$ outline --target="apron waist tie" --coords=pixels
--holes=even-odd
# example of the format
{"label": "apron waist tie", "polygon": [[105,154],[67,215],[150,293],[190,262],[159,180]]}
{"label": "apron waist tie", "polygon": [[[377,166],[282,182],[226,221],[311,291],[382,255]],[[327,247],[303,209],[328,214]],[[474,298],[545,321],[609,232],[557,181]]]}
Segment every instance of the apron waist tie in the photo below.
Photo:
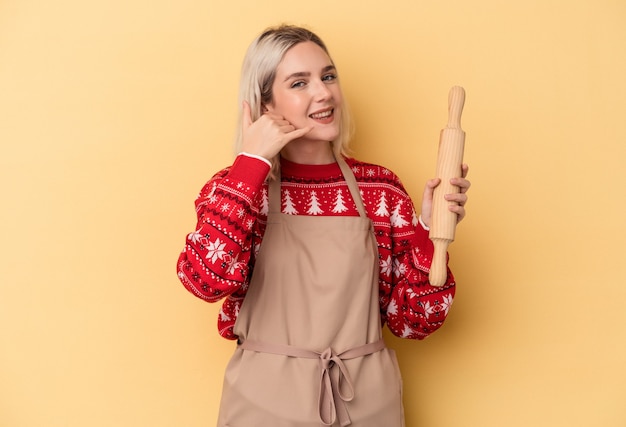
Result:
{"label": "apron waist tie", "polygon": [[[299,358],[318,359],[321,369],[319,399],[319,416],[324,425],[330,426],[338,419],[342,427],[350,425],[351,421],[345,404],[354,398],[354,390],[353,385],[343,361],[357,358],[375,353],[385,348],[385,344],[382,338],[380,340],[353,348],[337,354],[329,347],[325,350],[320,352],[299,348],[287,345],[245,340],[237,346],[245,350]],[[339,370],[337,378],[333,378],[330,371],[336,365]],[[343,393],[343,380],[346,384],[347,392]]]}

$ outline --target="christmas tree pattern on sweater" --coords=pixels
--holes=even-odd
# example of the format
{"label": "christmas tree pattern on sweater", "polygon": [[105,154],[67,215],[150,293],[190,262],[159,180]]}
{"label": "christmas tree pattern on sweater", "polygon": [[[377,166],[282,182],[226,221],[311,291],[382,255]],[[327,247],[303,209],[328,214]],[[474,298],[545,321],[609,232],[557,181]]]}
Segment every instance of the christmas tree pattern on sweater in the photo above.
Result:
{"label": "christmas tree pattern on sweater", "polygon": [[[212,302],[224,299],[218,320],[218,328],[221,335],[230,339],[237,339],[232,330],[245,294],[256,255],[261,245],[269,208],[268,189],[264,180],[269,168],[264,162],[244,156],[238,156],[233,166],[220,171],[203,188],[196,201],[198,228],[187,236],[187,243],[179,258],[178,275],[184,286],[197,297]],[[447,283],[441,288],[431,287],[428,282],[428,274],[432,253],[432,245],[427,232],[420,224],[411,200],[397,176],[387,168],[351,159],[346,159],[357,181],[367,215],[372,220],[378,245],[380,274],[379,282],[381,318],[394,334],[404,338],[423,339],[441,326],[447,315],[454,296],[455,285],[453,276],[449,273]],[[283,160],[281,164],[281,212],[290,215],[330,216],[358,216],[358,212],[338,165],[299,165]]]}

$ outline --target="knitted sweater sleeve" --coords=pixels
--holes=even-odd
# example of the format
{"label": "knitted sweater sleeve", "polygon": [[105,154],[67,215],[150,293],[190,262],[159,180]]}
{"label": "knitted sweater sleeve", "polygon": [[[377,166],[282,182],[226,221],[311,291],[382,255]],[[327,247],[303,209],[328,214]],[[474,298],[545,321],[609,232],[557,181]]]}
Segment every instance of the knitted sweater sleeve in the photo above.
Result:
{"label": "knitted sweater sleeve", "polygon": [[228,338],[235,338],[230,336],[237,312],[246,290],[254,255],[254,237],[258,232],[259,201],[265,178],[269,171],[269,166],[260,160],[241,155],[236,158],[232,166],[219,172],[204,186],[195,202],[197,217],[197,225],[195,230],[187,235],[185,246],[178,259],[177,274],[185,288],[197,297],[210,302],[214,302],[226,297],[218,321],[220,333]]}
{"label": "knitted sweater sleeve", "polygon": [[399,180],[396,177],[396,191],[391,192],[390,205],[395,207],[389,214],[389,244],[383,246],[379,245],[381,290],[381,315],[391,331],[399,337],[413,339],[423,339],[441,327],[447,316],[455,294],[455,280],[449,269],[446,283],[441,287],[430,286],[428,275],[434,250],[432,243],[428,236],[428,231],[424,229],[417,219],[412,202]]}

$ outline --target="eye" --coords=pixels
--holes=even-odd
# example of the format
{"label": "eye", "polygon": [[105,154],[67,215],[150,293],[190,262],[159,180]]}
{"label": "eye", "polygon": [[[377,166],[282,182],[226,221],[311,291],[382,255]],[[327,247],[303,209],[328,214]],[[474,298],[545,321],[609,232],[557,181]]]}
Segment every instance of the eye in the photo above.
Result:
{"label": "eye", "polygon": [[330,74],[326,74],[322,77],[322,81],[323,81],[327,82],[332,81],[337,79],[337,75],[333,73],[328,73]]}
{"label": "eye", "polygon": [[306,82],[302,80],[298,80],[298,81],[293,82],[290,87],[291,88],[298,88],[303,87],[306,83]]}

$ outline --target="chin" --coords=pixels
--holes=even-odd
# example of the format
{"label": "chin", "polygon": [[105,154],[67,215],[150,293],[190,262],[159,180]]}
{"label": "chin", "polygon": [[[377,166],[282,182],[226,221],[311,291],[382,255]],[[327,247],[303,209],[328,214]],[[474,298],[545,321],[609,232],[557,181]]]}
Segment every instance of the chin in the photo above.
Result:
{"label": "chin", "polygon": [[338,138],[340,134],[338,130],[328,131],[330,130],[322,131],[317,131],[313,130],[307,137],[308,139],[331,142],[337,139]]}

